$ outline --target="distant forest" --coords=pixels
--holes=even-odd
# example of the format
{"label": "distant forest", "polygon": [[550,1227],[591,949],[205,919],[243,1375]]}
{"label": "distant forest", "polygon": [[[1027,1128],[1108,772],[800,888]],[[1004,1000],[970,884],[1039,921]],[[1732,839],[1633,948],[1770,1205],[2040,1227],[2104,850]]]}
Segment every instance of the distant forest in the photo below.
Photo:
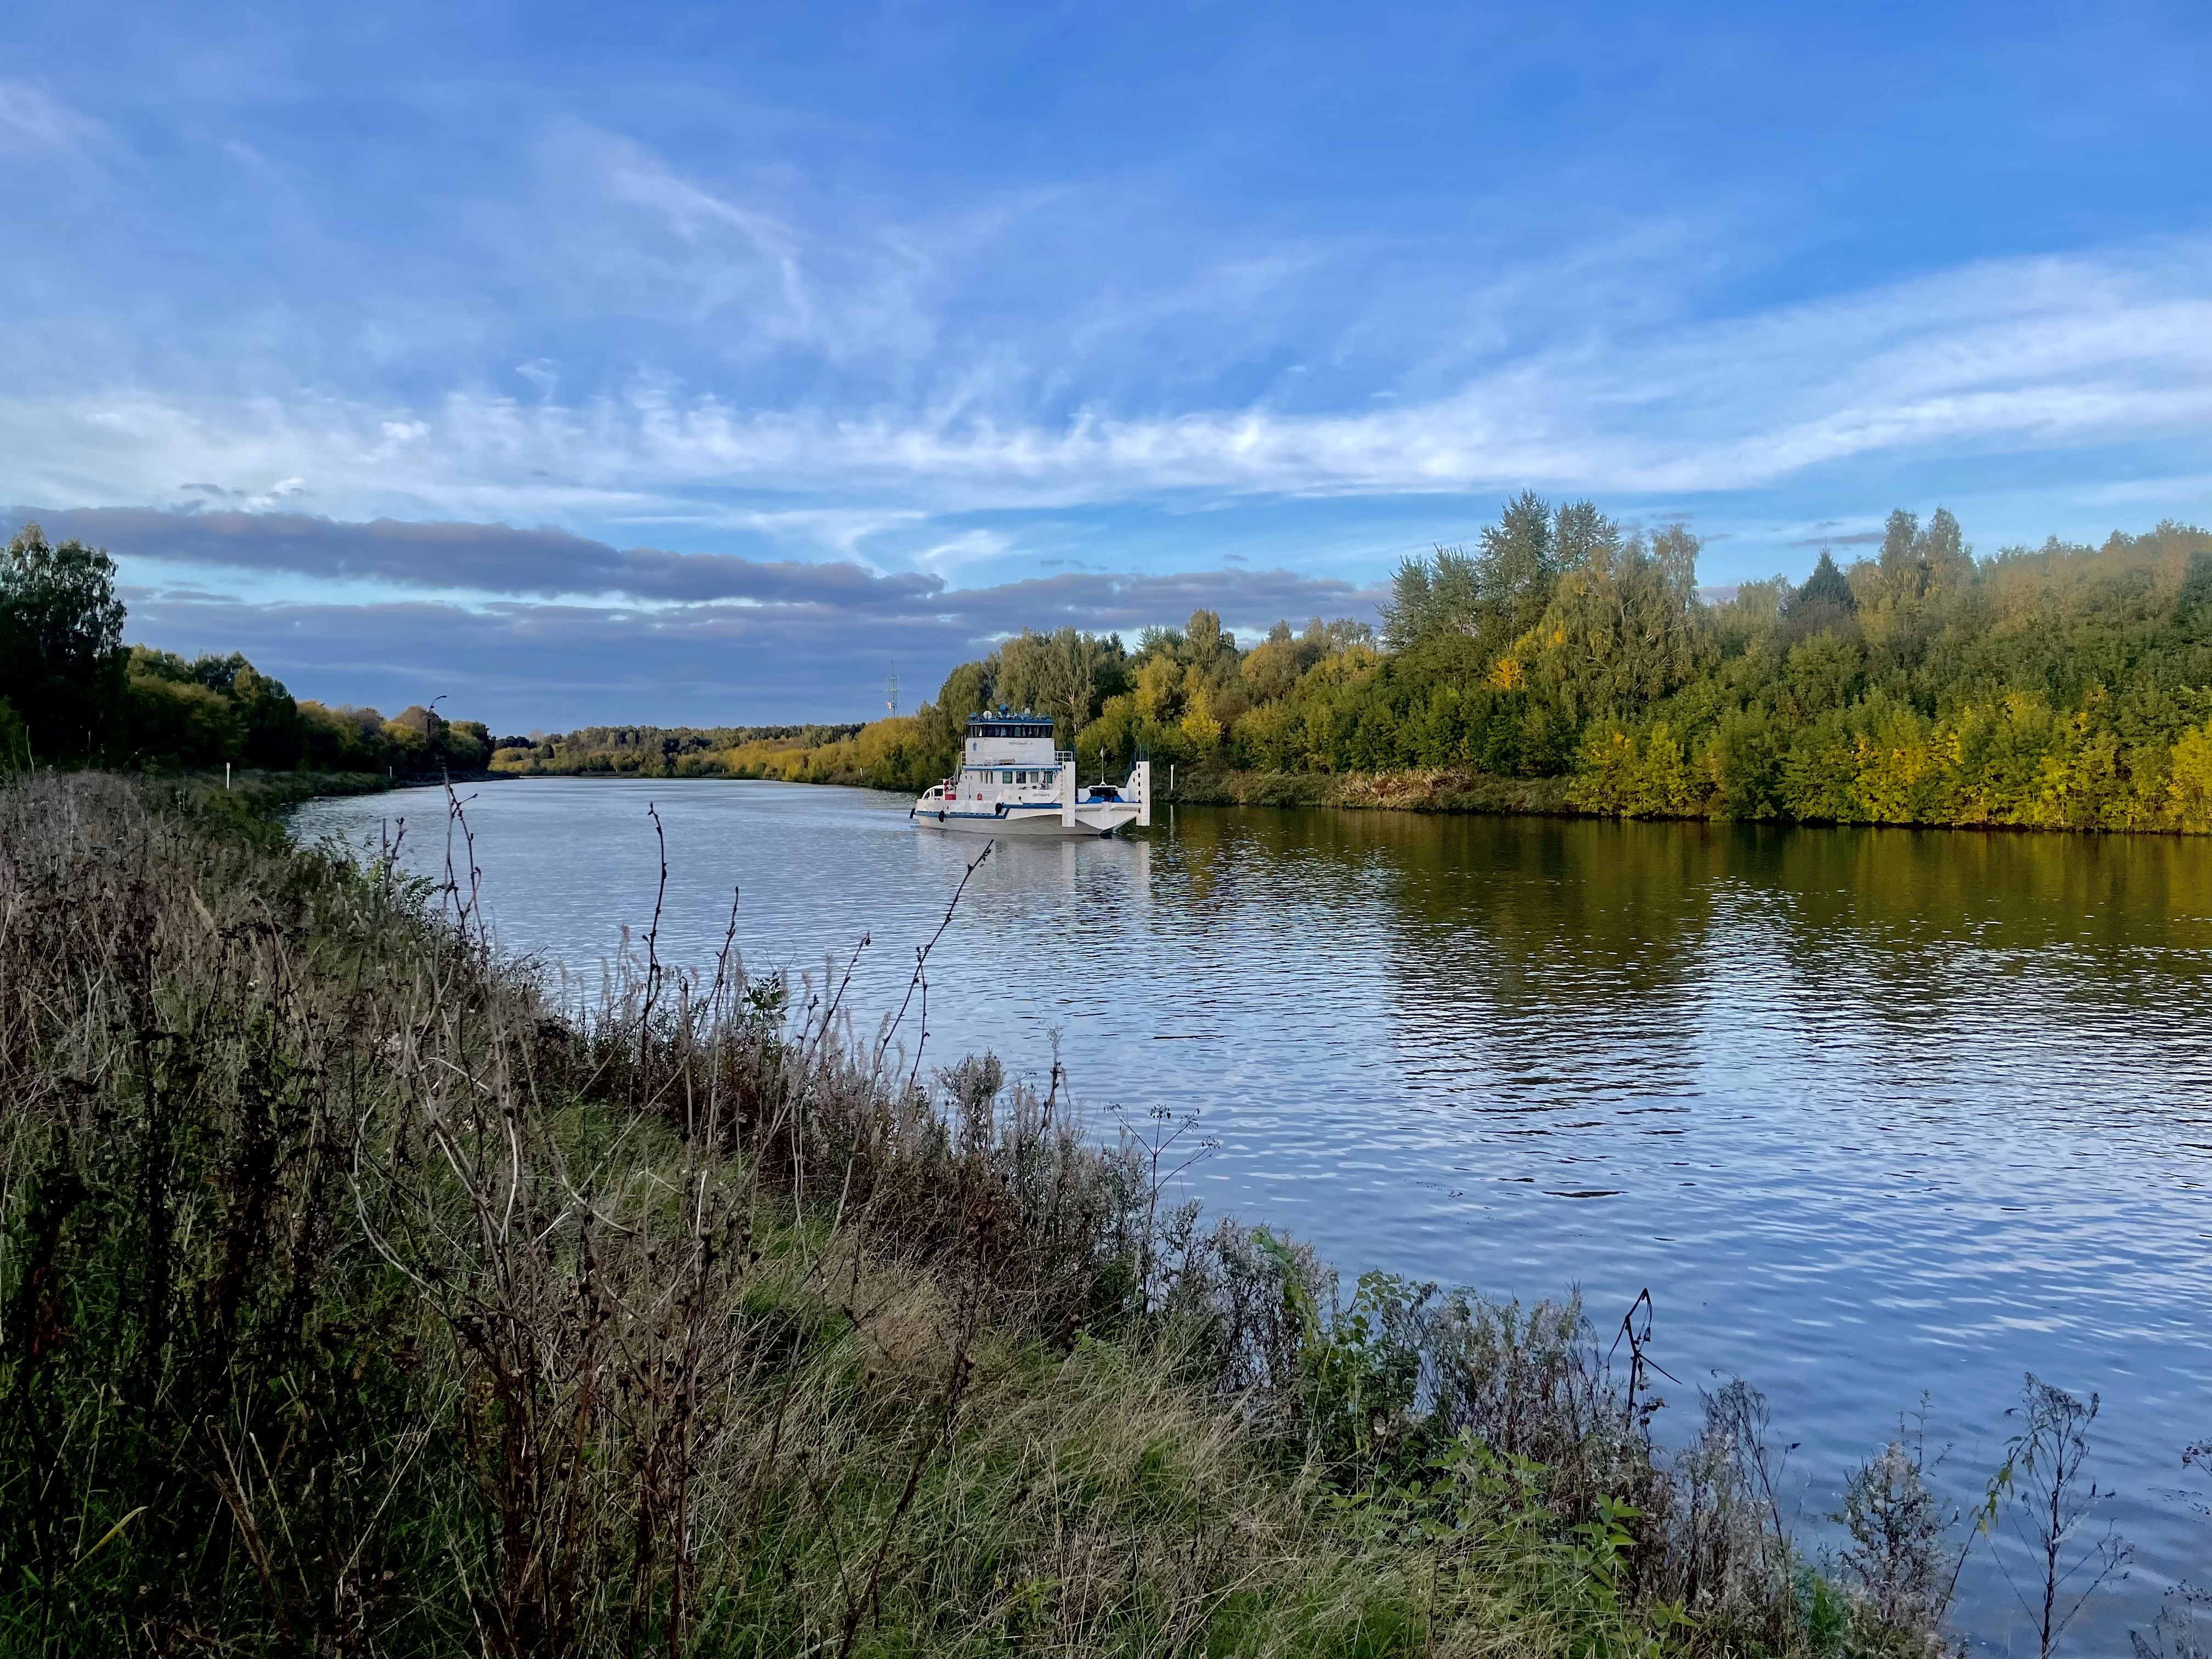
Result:
{"label": "distant forest", "polygon": [[1356,621],[1282,623],[1246,647],[1201,609],[1180,629],[1148,629],[1133,651],[1116,635],[1027,632],[951,673],[933,704],[854,729],[581,733],[494,755],[495,769],[762,777],[916,790],[956,768],[966,714],[1002,702],[1050,714],[1085,767],[1124,768],[1139,748],[1177,768],[1182,799],[1522,805],[1634,817],[2212,830],[2212,533],[2171,522],[2093,547],[2056,541],[1976,558],[1952,514],[1892,513],[1879,551],[1842,568],[1826,551],[1802,586],[1776,576],[1706,604],[1696,584],[1698,538],[1682,527],[1628,534],[1586,501],[1555,507],[1530,493],[1510,503],[1471,548],[1444,548],[1401,566],[1377,632]]}

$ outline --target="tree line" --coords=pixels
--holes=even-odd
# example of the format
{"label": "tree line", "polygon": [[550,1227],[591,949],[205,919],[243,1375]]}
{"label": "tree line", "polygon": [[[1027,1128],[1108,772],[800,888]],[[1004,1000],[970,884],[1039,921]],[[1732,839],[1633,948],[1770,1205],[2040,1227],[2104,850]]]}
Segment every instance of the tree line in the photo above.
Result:
{"label": "tree line", "polygon": [[482,770],[497,745],[483,723],[449,720],[419,704],[387,719],[375,708],[296,701],[281,682],[259,672],[241,654],[183,656],[122,641],[127,609],[115,590],[115,565],[106,551],[71,539],[52,544],[36,523],[25,525],[0,555],[0,757],[8,767],[94,763],[131,769],[174,769],[234,764],[266,769],[431,774]]}
{"label": "tree line", "polygon": [[1133,650],[1116,635],[1027,631],[951,672],[934,703],[823,742],[757,742],[697,756],[694,770],[917,789],[957,768],[965,715],[1003,702],[1053,715],[1061,743],[1111,773],[1142,750],[1179,767],[1186,799],[1329,799],[1324,782],[1383,776],[1530,781],[1561,805],[1604,814],[1795,821],[2212,830],[2212,533],[2172,521],[2094,547],[2057,540],[1977,558],[1950,512],[1890,514],[1879,549],[1844,568],[1827,550],[1802,585],[1778,576],[1713,594],[1698,587],[1698,538],[1685,526],[1626,531],[1586,501],[1555,506],[1524,492],[1468,547],[1443,547],[1397,569],[1376,629],[1353,619],[1278,624],[1246,647],[1201,609],[1181,629],[1148,629]]}
{"label": "tree line", "polygon": [[497,769],[520,775],[704,776],[750,775],[733,769],[732,755],[818,750],[855,737],[863,728],[860,722],[696,728],[647,725],[588,726],[562,733],[533,733],[529,738],[503,739],[494,763]]}
{"label": "tree line", "polygon": [[1802,585],[1778,576],[1716,594],[1698,588],[1698,539],[1684,526],[1626,531],[1586,501],[1555,505],[1524,492],[1468,547],[1440,547],[1397,569],[1377,628],[1352,618],[1280,623],[1247,646],[1202,608],[1180,629],[1147,629],[1131,648],[1117,633],[1027,630],[951,672],[936,699],[911,714],[859,726],[589,728],[555,738],[503,738],[419,704],[397,714],[299,700],[238,653],[194,659],[122,642],[126,616],[106,551],[24,526],[0,556],[0,756],[7,763],[185,768],[223,764],[419,775],[447,770],[767,777],[917,790],[957,769],[966,715],[1002,703],[1051,715],[1061,744],[1111,774],[1143,752],[1177,768],[1185,799],[1352,799],[1352,784],[1394,779],[1412,805],[1466,799],[1470,780],[1526,784],[1516,799],[1622,816],[2212,830],[2212,532],[2171,521],[2092,547],[2056,540],[1978,558],[1950,512],[1891,514],[1879,550],[1844,568],[1826,550]]}

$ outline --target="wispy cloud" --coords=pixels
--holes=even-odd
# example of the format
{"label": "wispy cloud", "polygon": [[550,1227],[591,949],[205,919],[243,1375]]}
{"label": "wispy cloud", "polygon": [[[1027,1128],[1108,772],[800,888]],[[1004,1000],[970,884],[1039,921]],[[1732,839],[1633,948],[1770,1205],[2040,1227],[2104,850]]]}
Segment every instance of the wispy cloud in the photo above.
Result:
{"label": "wispy cloud", "polygon": [[[1829,463],[1871,455],[2051,448],[2202,432],[2212,415],[2212,245],[2198,241],[2072,258],[2000,262],[1745,317],[1545,346],[1474,376],[1447,397],[1336,412],[1291,413],[1267,403],[1146,416],[1089,409],[1053,423],[1022,416],[1018,392],[942,412],[927,398],[865,409],[757,405],[662,377],[580,402],[532,402],[459,390],[420,407],[337,398],[184,398],[145,388],[0,398],[0,435],[22,494],[101,503],[177,500],[187,478],[267,502],[284,491],[335,515],[410,513],[735,522],[763,510],[746,493],[781,495],[787,510],[895,511],[935,513],[1121,501],[1190,492],[1297,495],[1487,491],[1526,483],[1599,491],[1718,491],[1762,485]],[[794,329],[811,313],[801,297],[789,303]],[[775,232],[750,226],[748,241],[773,243]]]}
{"label": "wispy cloud", "polygon": [[45,89],[21,80],[0,78],[0,152],[52,152],[83,155],[103,132],[100,124],[77,112]]}
{"label": "wispy cloud", "polygon": [[[794,353],[830,363],[903,364],[927,353],[937,327],[931,284],[945,253],[945,228],[839,216],[785,185],[744,192],[691,176],[649,148],[617,133],[574,122],[558,124],[538,143],[534,193],[489,216],[485,253],[516,267],[515,275],[556,311],[651,321],[682,329],[708,362],[739,363],[771,353]],[[550,391],[541,364],[529,377]]]}

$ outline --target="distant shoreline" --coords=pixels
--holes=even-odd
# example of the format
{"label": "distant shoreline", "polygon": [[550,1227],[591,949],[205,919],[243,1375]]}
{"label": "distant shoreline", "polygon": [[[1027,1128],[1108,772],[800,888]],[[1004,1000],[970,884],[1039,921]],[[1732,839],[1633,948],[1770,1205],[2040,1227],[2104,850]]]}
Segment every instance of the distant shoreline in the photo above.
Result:
{"label": "distant shoreline", "polygon": [[[1160,806],[1225,806],[1397,811],[1437,816],[1522,817],[1760,825],[1792,828],[1881,828],[2162,837],[2195,839],[2209,833],[2177,825],[2025,824],[1991,820],[1942,820],[1732,817],[1695,811],[1634,814],[1600,811],[1577,804],[1571,797],[1577,777],[1504,778],[1468,770],[1441,769],[1334,774],[1201,770],[1161,781]],[[567,778],[620,781],[704,781],[762,782],[868,788],[880,793],[905,793],[855,774],[792,777],[699,770],[662,773],[599,769],[564,770],[541,768],[480,774],[483,778]],[[432,781],[416,778],[392,787]],[[328,793],[368,793],[335,789]]]}

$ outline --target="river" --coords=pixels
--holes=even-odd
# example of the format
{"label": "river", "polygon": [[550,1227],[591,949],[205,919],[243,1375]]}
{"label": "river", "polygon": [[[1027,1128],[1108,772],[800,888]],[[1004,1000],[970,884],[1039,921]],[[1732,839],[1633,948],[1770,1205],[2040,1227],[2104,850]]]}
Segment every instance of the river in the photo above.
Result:
{"label": "river", "polygon": [[[1291,1229],[1351,1274],[1369,1266],[1528,1298],[1578,1286],[1603,1328],[1648,1286],[1656,1308],[1655,1358],[1676,1378],[1658,1432],[1685,1439],[1696,1422],[1695,1389],[1740,1372],[1769,1395],[1805,1538],[1826,1541],[1844,1474],[1926,1395],[1948,1491],[1969,1504],[2001,1454],[2025,1372],[2101,1401],[2092,1471],[2118,1495],[2099,1512],[2136,1547],[2129,1576],[2085,1611],[2065,1650],[2120,1654],[2175,1579],[2208,1577],[2204,1484],[2179,1458],[2212,1425],[2212,840],[1601,822],[1179,807],[1133,841],[1002,844],[976,875],[929,965],[928,1060],[990,1048],[1015,1072],[1045,1073],[1054,1042],[1097,1121],[1112,1107],[1197,1116],[1182,1145],[1212,1144],[1181,1179],[1208,1206]],[[848,996],[865,1030],[896,1000],[979,842],[908,826],[904,799],[859,790],[753,783],[543,779],[465,790],[486,909],[501,945],[589,976],[653,913],[658,866],[648,801],[665,821],[670,876],[659,945],[664,959],[711,963],[739,888],[736,935],[749,968],[839,972],[866,936]],[[362,845],[404,820],[404,860],[440,875],[447,854],[442,795],[417,789],[302,806],[295,831]],[[1963,1620],[1984,1652],[2033,1652],[2027,1622],[1984,1547],[1963,1580]]]}

